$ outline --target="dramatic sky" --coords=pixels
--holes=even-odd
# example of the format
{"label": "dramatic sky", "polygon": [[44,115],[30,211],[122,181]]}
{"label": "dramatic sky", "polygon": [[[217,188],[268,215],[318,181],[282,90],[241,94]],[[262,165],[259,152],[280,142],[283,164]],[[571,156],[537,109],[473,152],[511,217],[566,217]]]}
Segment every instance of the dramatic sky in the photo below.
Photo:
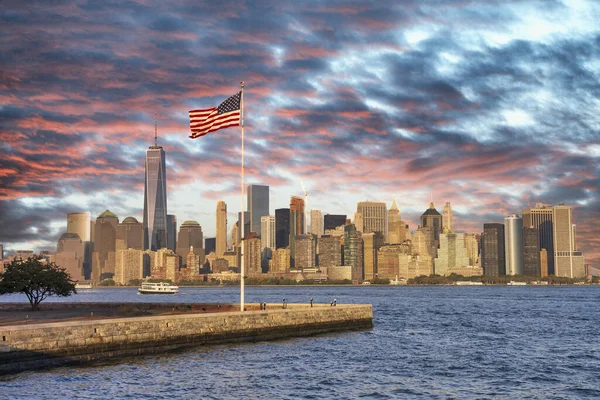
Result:
{"label": "dramatic sky", "polygon": [[200,221],[206,236],[214,236],[216,201],[227,201],[230,225],[240,208],[240,128],[231,128],[194,140],[188,138],[188,109],[216,106],[246,83],[246,182],[271,186],[271,209],[288,207],[290,195],[302,195],[301,178],[309,192],[309,208],[320,208],[325,213],[354,214],[358,200],[391,201],[395,194],[403,218],[414,230],[431,197],[439,211],[445,202],[452,203],[457,231],[481,232],[483,222],[502,222],[504,217],[540,202],[573,205],[579,245],[589,263],[600,264],[600,2],[593,0],[482,0],[324,1],[260,0],[243,2],[215,1],[16,1],[2,1],[0,28],[0,149],[0,242],[8,249],[53,249],[60,234],[66,230],[66,212],[90,211],[94,217],[108,208],[120,217],[143,217],[144,153],[153,140],[154,114],[158,115],[159,142],[167,153],[168,211],[182,221],[189,219]]}

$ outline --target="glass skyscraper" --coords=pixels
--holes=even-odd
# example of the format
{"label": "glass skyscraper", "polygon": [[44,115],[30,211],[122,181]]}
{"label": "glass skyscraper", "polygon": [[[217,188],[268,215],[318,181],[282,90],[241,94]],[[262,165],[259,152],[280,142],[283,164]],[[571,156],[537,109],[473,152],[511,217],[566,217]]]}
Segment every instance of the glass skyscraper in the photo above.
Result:
{"label": "glass skyscraper", "polygon": [[249,219],[250,225],[250,232],[256,232],[261,237],[261,217],[269,215],[269,186],[261,185],[249,185],[247,189],[247,202],[248,212],[250,215]]}
{"label": "glass skyscraper", "polygon": [[149,249],[155,251],[168,246],[167,204],[166,183],[166,173],[165,152],[161,146],[157,146],[155,141],[155,145],[150,147],[146,152],[145,175],[144,212],[143,222],[144,236],[144,249]]}

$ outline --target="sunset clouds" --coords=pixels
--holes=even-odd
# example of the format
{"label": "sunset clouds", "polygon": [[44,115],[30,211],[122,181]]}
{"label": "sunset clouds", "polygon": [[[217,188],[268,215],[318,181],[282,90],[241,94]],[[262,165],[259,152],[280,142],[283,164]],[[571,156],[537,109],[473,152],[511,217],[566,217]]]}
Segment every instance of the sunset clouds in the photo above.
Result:
{"label": "sunset clouds", "polygon": [[271,209],[289,206],[289,196],[301,194],[300,177],[309,190],[309,208],[320,208],[325,213],[353,214],[357,202],[367,199],[390,202],[395,194],[403,217],[414,229],[431,196],[439,209],[448,200],[454,206],[458,230],[480,232],[484,222],[502,222],[504,216],[540,202],[573,205],[579,244],[587,259],[598,267],[600,260],[600,24],[600,5],[594,1],[413,1],[391,2],[344,1],[160,2],[142,0],[91,2],[7,1],[1,12],[0,139],[0,242],[7,248],[52,249],[66,226],[67,211],[91,211],[94,216],[108,208],[121,218],[142,215],[145,149],[152,143],[154,113],[159,115],[159,141],[167,155],[168,211],[182,220],[197,219],[208,237],[214,235],[216,200],[226,200],[230,212],[229,225],[239,209],[240,133],[236,127],[196,140],[189,139],[187,110],[215,106],[239,90],[239,81],[246,81],[246,182],[271,185]]}

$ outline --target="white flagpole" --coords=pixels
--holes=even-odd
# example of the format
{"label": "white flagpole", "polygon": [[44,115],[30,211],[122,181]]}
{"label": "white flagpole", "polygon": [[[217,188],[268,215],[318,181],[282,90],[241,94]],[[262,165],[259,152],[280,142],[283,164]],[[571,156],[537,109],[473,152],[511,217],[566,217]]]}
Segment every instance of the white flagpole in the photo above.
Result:
{"label": "white flagpole", "polygon": [[241,276],[240,287],[240,311],[245,311],[244,278],[245,271],[244,264],[244,239],[245,235],[244,200],[244,83],[242,80],[241,85],[241,124],[242,132],[241,155],[241,220],[240,227],[241,231],[240,235],[241,239],[241,265],[240,272]]}

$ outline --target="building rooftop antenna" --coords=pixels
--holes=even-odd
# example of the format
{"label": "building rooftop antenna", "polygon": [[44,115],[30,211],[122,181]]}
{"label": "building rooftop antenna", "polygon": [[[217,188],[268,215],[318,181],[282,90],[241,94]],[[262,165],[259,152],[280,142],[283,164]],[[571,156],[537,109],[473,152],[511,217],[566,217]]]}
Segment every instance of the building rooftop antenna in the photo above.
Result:
{"label": "building rooftop antenna", "polygon": [[154,135],[154,147],[157,147],[157,113],[155,113],[154,120],[154,125],[155,130]]}

